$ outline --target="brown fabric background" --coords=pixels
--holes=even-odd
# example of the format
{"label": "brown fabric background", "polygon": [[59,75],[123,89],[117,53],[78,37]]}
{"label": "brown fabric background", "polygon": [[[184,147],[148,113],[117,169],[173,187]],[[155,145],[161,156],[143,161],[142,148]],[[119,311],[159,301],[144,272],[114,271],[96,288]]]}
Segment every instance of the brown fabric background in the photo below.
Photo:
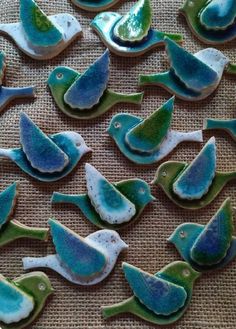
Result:
{"label": "brown fabric background", "polygon": [[[85,236],[96,230],[75,207],[63,205],[50,206],[50,198],[53,191],[72,193],[85,192],[84,167],[85,161],[91,162],[111,181],[137,177],[142,178],[150,182],[154,175],[157,165],[149,167],[139,167],[128,161],[118,150],[105,131],[113,114],[123,111],[143,116],[150,113],[171,96],[159,88],[146,88],[144,101],[141,107],[125,105],[119,105],[103,116],[92,121],[83,122],[70,119],[58,110],[46,85],[48,74],[55,66],[66,65],[78,70],[82,71],[100,55],[105,49],[99,38],[89,29],[89,23],[94,16],[77,8],[68,0],[37,1],[48,14],[67,12],[76,16],[81,23],[84,34],[82,40],[77,40],[58,57],[49,61],[35,61],[22,54],[9,39],[0,36],[0,47],[7,55],[6,86],[37,85],[37,100],[11,103],[0,116],[0,147],[19,146],[18,120],[20,110],[26,111],[45,132],[49,134],[65,130],[74,130],[80,132],[90,147],[94,149],[92,156],[86,156],[72,174],[58,182],[47,184],[38,182],[23,174],[14,164],[7,160],[0,160],[0,186],[1,190],[16,180],[20,181],[19,203],[16,209],[15,218],[25,224],[46,227],[49,216],[54,216],[72,229]],[[131,292],[122,274],[121,261],[125,260],[151,273],[155,272],[168,263],[180,259],[174,247],[168,245],[166,239],[178,224],[189,221],[205,224],[208,221],[226,197],[230,196],[236,206],[235,187],[231,182],[210,206],[196,212],[179,209],[170,202],[161,190],[156,187],[151,188],[157,200],[145,210],[144,214],[136,224],[121,232],[122,237],[130,246],[128,252],[122,254],[112,274],[101,284],[89,288],[72,285],[52,271],[45,271],[49,276],[55,289],[55,294],[50,299],[38,320],[32,327],[36,329],[80,328],[99,329],[127,328],[144,329],[155,327],[130,315],[124,315],[105,322],[101,317],[100,306],[118,302],[130,296]],[[174,327],[180,329],[235,329],[236,315],[236,260],[223,270],[204,275],[196,284],[191,305],[186,314]],[[183,130],[201,129],[204,117],[235,118],[235,102],[236,80],[225,75],[219,88],[213,96],[202,102],[191,104],[176,100],[173,128]],[[165,51],[156,49],[139,58],[123,58],[112,55],[109,87],[117,91],[132,92],[137,91],[138,74],[162,71],[168,66]],[[184,33],[185,47],[193,53],[205,47],[190,32],[184,19],[178,15],[178,10],[183,0],[155,0],[153,4],[153,26],[165,31]],[[0,259],[0,273],[8,277],[13,278],[23,273],[21,261],[22,256],[37,256],[46,255],[54,250],[50,240],[48,244],[32,241],[20,240],[2,249]],[[223,132],[214,132],[217,139],[218,155],[218,169],[227,171],[235,170],[235,143]],[[18,20],[18,0],[2,0],[0,4],[0,22],[12,22]],[[186,143],[177,148],[168,159],[191,161],[201,148],[200,144]],[[111,10],[125,13],[133,3],[129,1],[121,2]],[[236,61],[235,44],[223,49],[232,60]],[[205,141],[213,134],[204,132]]]}

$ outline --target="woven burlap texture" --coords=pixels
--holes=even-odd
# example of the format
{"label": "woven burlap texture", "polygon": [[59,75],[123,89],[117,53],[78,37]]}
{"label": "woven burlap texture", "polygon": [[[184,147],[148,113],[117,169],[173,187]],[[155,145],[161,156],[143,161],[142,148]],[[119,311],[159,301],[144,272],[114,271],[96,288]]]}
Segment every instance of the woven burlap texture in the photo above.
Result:
{"label": "woven burlap texture", "polygon": [[[47,14],[72,13],[80,22],[83,29],[83,38],[77,40],[55,59],[48,61],[36,61],[29,58],[17,49],[10,39],[0,36],[0,49],[6,52],[7,60],[6,86],[37,85],[37,98],[33,101],[11,103],[0,116],[0,147],[19,147],[19,114],[22,109],[48,134],[67,130],[78,131],[85,139],[88,146],[92,147],[93,153],[84,158],[73,173],[61,181],[49,184],[37,182],[24,174],[10,161],[0,159],[0,185],[1,191],[17,179],[20,183],[20,195],[14,218],[27,225],[46,226],[48,218],[53,216],[72,229],[84,236],[96,230],[75,207],[63,205],[50,205],[50,199],[53,191],[68,193],[81,193],[85,192],[84,163],[89,161],[111,181],[139,177],[151,183],[157,166],[145,167],[137,166],[127,160],[118,150],[106,132],[110,120],[114,114],[122,111],[142,116],[149,114],[171,96],[159,88],[146,88],[144,101],[141,106],[119,105],[103,116],[91,121],[83,122],[69,118],[59,111],[52,98],[46,84],[47,77],[55,66],[66,65],[81,72],[99,56],[103,53],[105,48],[97,36],[89,29],[89,24],[94,14],[85,12],[77,8],[68,0],[38,0],[38,3]],[[121,270],[121,261],[126,261],[152,273],[157,271],[170,262],[181,259],[174,247],[167,244],[166,240],[178,224],[185,222],[206,223],[218,208],[226,197],[230,196],[236,206],[235,187],[231,182],[213,203],[206,208],[195,212],[183,210],[172,204],[158,187],[153,187],[152,191],[157,200],[147,208],[138,222],[121,232],[122,237],[129,245],[128,251],[122,254],[112,274],[103,282],[96,286],[87,288],[70,284],[54,272],[45,270],[52,282],[55,292],[37,321],[31,327],[37,329],[63,329],[70,328],[85,329],[152,328],[153,326],[131,315],[125,315],[106,321],[101,316],[100,306],[118,302],[130,296],[131,292]],[[196,283],[191,305],[183,317],[174,327],[180,329],[235,329],[236,317],[236,260],[223,270],[205,275]],[[235,102],[236,80],[225,75],[216,93],[204,101],[193,104],[176,100],[173,124],[173,128],[183,131],[201,129],[205,117],[222,118],[235,118]],[[111,55],[109,87],[117,91],[130,92],[137,91],[138,74],[162,71],[169,65],[163,49],[156,49],[138,58],[123,58]],[[185,40],[184,45],[188,50],[195,52],[205,47],[190,32],[184,19],[178,15],[178,9],[182,4],[182,0],[156,0],[152,2],[153,8],[153,26],[165,31],[183,33]],[[24,273],[20,259],[24,256],[39,256],[55,252],[50,239],[49,243],[21,240],[1,249],[0,272],[11,279]],[[204,133],[205,142],[214,133],[217,140],[218,158],[217,169],[226,171],[235,170],[236,159],[234,142],[223,132]],[[17,22],[18,16],[19,0],[2,0],[0,4],[0,22]],[[201,148],[200,144],[186,143],[177,148],[167,159],[191,161]],[[123,14],[129,9],[133,2],[121,1],[113,10]],[[235,44],[221,49],[232,59],[236,61]]]}

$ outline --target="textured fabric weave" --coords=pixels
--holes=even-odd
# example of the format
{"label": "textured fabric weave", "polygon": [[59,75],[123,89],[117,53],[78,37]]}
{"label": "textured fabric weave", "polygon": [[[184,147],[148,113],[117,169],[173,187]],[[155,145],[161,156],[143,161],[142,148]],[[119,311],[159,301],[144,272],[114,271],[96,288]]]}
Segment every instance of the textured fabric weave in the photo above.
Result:
{"label": "textured fabric weave", "polygon": [[[48,218],[52,216],[84,236],[95,231],[96,227],[87,222],[79,210],[72,206],[62,205],[51,206],[50,199],[53,191],[68,193],[81,193],[85,191],[84,162],[90,162],[111,181],[137,177],[142,178],[149,182],[153,179],[157,164],[150,167],[139,167],[128,161],[118,150],[106,132],[107,125],[114,114],[122,111],[144,116],[150,113],[171,96],[160,88],[145,88],[145,96],[142,106],[118,105],[101,117],[91,121],[83,122],[69,118],[59,111],[54,102],[46,85],[47,76],[55,66],[62,65],[68,66],[81,72],[99,56],[103,53],[105,47],[91,30],[89,24],[94,15],[78,9],[68,0],[38,0],[38,4],[48,14],[67,12],[76,16],[82,24],[84,34],[82,39],[77,40],[55,59],[48,61],[36,61],[29,58],[17,49],[10,39],[0,36],[0,49],[6,52],[7,58],[6,86],[37,85],[37,100],[24,102],[18,101],[10,104],[0,116],[0,147],[19,147],[19,112],[24,109],[47,134],[68,130],[79,131],[93,150],[93,155],[87,155],[72,174],[58,182],[47,184],[38,182],[21,172],[14,164],[7,160],[0,160],[0,185],[1,191],[17,179],[20,183],[19,201],[16,209],[15,218],[25,224],[46,227]],[[204,224],[210,219],[226,197],[230,196],[236,206],[235,183],[230,183],[213,203],[206,208],[195,212],[183,210],[172,204],[160,189],[153,186],[152,190],[157,200],[147,208],[138,222],[121,232],[122,237],[130,246],[128,251],[121,255],[113,273],[101,284],[89,288],[72,285],[52,271],[46,270],[55,289],[55,293],[32,328],[39,329],[105,329],[146,329],[155,327],[131,315],[123,315],[108,321],[102,319],[100,306],[112,304],[130,296],[131,292],[121,270],[121,261],[124,260],[153,274],[168,263],[180,259],[174,247],[167,244],[166,239],[179,224],[188,221]],[[223,270],[202,276],[195,286],[192,302],[186,314],[174,327],[180,329],[234,329],[236,321],[236,260]],[[172,127],[184,131],[202,128],[204,118],[235,118],[235,103],[236,79],[225,75],[216,93],[204,101],[192,104],[182,101],[176,101]],[[111,55],[109,87],[117,91],[130,92],[137,92],[138,74],[162,71],[168,67],[168,61],[164,51],[156,49],[138,58],[123,58]],[[153,26],[165,31],[183,33],[185,40],[184,45],[188,50],[195,52],[205,47],[190,32],[183,17],[178,16],[178,10],[183,0],[154,0],[153,4]],[[39,256],[54,252],[51,240],[47,243],[21,240],[1,249],[0,273],[12,278],[23,274],[21,259],[24,256]],[[217,170],[231,171],[236,169],[235,143],[223,132],[214,132],[217,139],[218,157]],[[0,22],[13,22],[18,21],[18,0],[2,0],[0,4]],[[201,148],[200,144],[186,143],[178,147],[167,159],[191,161]],[[112,10],[124,14],[134,2],[128,1],[121,1]],[[222,49],[232,60],[236,61],[235,43]],[[213,133],[207,132],[203,134],[205,142]]]}

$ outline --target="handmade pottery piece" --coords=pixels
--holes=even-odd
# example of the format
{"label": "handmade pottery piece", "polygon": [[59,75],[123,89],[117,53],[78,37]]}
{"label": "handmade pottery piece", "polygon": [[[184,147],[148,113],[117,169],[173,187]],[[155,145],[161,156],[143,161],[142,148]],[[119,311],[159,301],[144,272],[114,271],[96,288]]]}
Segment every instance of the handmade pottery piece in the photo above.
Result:
{"label": "handmade pottery piece", "polygon": [[163,73],[160,73],[148,75],[139,75],[139,83],[141,86],[146,85],[155,85],[160,86],[181,99],[189,101],[198,101],[206,98],[216,90],[221,80],[224,71],[226,68],[228,73],[236,74],[234,73],[232,67],[235,65],[231,64],[231,69],[227,69],[230,63],[230,60],[217,49],[211,48],[204,49],[198,52],[193,55],[181,47],[179,45],[169,38],[165,37],[165,42],[166,50],[171,66],[170,70]]}
{"label": "handmade pottery piece", "polygon": [[171,200],[180,207],[194,210],[202,208],[211,203],[217,196],[228,182],[236,178],[236,172],[231,172],[227,173],[215,171],[216,165],[216,155],[215,138],[212,137],[192,162],[190,165],[184,162],[168,161],[162,164],[157,171],[153,183],[160,186]]}
{"label": "handmade pottery piece", "polygon": [[12,100],[20,98],[30,98],[35,97],[35,87],[20,87],[16,88],[10,87],[5,87],[1,84],[3,84],[4,75],[6,67],[6,57],[4,52],[0,51],[0,111],[2,111],[8,103]]}
{"label": "handmade pottery piece", "polygon": [[214,270],[225,266],[235,258],[236,254],[236,239],[233,235],[233,210],[231,206],[230,200],[228,197],[224,202],[220,208],[207,225],[203,225],[192,223],[186,223],[179,225],[169,238],[168,241],[174,244],[177,249],[184,260],[188,262],[193,268],[200,272],[205,271]]}
{"label": "handmade pottery piece", "polygon": [[104,54],[93,63],[85,72],[81,74],[67,67],[58,67],[53,70],[49,76],[48,84],[54,99],[60,110],[67,115],[76,119],[90,119],[95,118],[103,114],[113,106],[118,103],[124,102],[136,104],[142,103],[143,93],[125,94],[117,93],[106,88],[109,78],[109,51],[107,50]]}
{"label": "handmade pottery piece", "polygon": [[60,14],[47,17],[43,11],[37,5],[34,0],[20,0],[20,23],[0,24],[0,33],[6,34],[11,37],[18,47],[20,49],[27,55],[38,60],[44,60],[53,58],[63,51],[72,41],[80,35],[82,31],[79,23],[76,18],[69,14]]}
{"label": "handmade pottery piece", "polygon": [[236,119],[227,120],[217,119],[207,119],[204,121],[204,125],[203,129],[206,130],[212,129],[223,130],[227,132],[233,139],[235,142],[236,140]]}
{"label": "handmade pottery piece", "polygon": [[21,276],[13,280],[6,279],[4,276],[0,275],[0,324],[2,329],[19,329],[27,327],[32,324],[42,310],[48,297],[54,292],[49,279],[43,272],[33,272]]}
{"label": "handmade pottery piece", "polygon": [[114,140],[120,151],[131,161],[137,164],[151,164],[159,161],[169,154],[179,143],[186,141],[202,142],[202,130],[187,133],[170,130],[171,121],[174,107],[174,96],[165,103],[148,117],[145,119],[124,113],[118,114],[113,117],[108,128],[108,133]]}
{"label": "handmade pottery piece", "polygon": [[102,307],[103,316],[107,318],[124,313],[131,313],[151,323],[162,325],[174,323],[182,317],[190,303],[192,296],[193,285],[195,281],[201,274],[197,272],[186,262],[177,261],[167,265],[160,271],[153,275],[150,274],[138,268],[126,263],[123,263],[123,269],[127,280],[134,294],[134,296],[120,303],[110,306]]}
{"label": "handmade pottery piece", "polygon": [[164,37],[168,36],[177,42],[182,42],[182,36],[178,34],[173,34],[161,32],[152,28],[151,29],[152,17],[152,12],[150,0],[139,0],[130,10],[126,15],[122,16],[120,14],[112,12],[106,12],[98,14],[91,23],[93,30],[98,34],[102,41],[110,51],[120,56],[127,56],[129,57],[142,55],[149,50],[156,47],[164,45]]}
{"label": "handmade pottery piece", "polygon": [[113,268],[121,251],[128,248],[128,247],[120,237],[117,232],[110,230],[101,230],[89,235],[85,238],[83,238],[54,219],[50,219],[49,222],[54,245],[56,250],[56,254],[38,258],[30,257],[23,258],[23,263],[24,269],[30,269],[38,267],[44,267],[49,268],[57,272],[62,276],[73,283],[80,285],[93,285],[98,283],[105,279],[109,275]]}
{"label": "handmade pottery piece", "polygon": [[[123,228],[137,220],[148,203],[155,199],[151,194],[150,188],[145,181],[138,179],[131,179],[112,184],[93,167],[87,163],[85,167],[86,173],[88,194],[74,195],[70,195],[54,192],[52,198],[52,203],[64,203],[73,204],[78,207],[90,222],[100,228],[103,228],[117,230]],[[117,215],[121,215],[125,205],[129,205],[132,212],[132,217],[130,211],[128,219],[124,216],[122,220],[117,218]],[[104,213],[108,210],[108,218],[105,219]],[[97,193],[97,197],[101,200],[95,200],[94,193]]]}
{"label": "handmade pottery piece", "polygon": [[186,0],[184,4],[180,9],[180,13],[184,15],[190,28],[195,35],[199,39],[203,42],[207,44],[220,45],[231,41],[236,38],[236,24],[235,20],[236,16],[236,4],[234,0]]}
{"label": "handmade pottery piece", "polygon": [[99,12],[107,9],[110,8],[116,4],[119,0],[97,0],[99,1],[94,0],[90,1],[91,0],[71,0],[76,6],[87,11],[95,12]]}
{"label": "handmade pottery piece", "polygon": [[0,149],[0,157],[5,157],[10,159],[14,162],[26,173],[38,180],[47,182],[56,181],[68,175],[75,167],[84,154],[91,151],[91,149],[87,147],[82,137],[77,133],[68,131],[52,135],[48,137],[24,112],[21,112],[20,117],[20,141],[23,148],[7,149]]}
{"label": "handmade pottery piece", "polygon": [[10,243],[11,242],[21,238],[34,239],[46,241],[48,237],[48,229],[40,228],[32,228],[24,225],[17,221],[12,219],[13,212],[16,204],[18,192],[18,184],[19,183],[15,182],[3,191],[0,194],[0,247]]}

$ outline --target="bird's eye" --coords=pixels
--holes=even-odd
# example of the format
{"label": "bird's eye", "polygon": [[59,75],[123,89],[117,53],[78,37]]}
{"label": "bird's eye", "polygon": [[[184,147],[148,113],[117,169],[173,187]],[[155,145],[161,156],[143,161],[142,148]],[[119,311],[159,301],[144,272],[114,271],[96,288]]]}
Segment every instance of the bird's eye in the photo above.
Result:
{"label": "bird's eye", "polygon": [[141,194],[145,194],[145,189],[142,187],[139,188],[139,193]]}
{"label": "bird's eye", "polygon": [[184,239],[186,236],[186,232],[182,230],[182,231],[179,232],[179,235],[181,239]]}
{"label": "bird's eye", "polygon": [[162,177],[166,177],[167,175],[167,174],[164,170],[162,173]]}
{"label": "bird's eye", "polygon": [[45,291],[46,289],[46,285],[45,284],[41,282],[41,283],[38,284],[38,289],[41,291]]}
{"label": "bird's eye", "polygon": [[57,73],[56,77],[57,75],[57,79],[62,79],[63,78],[63,74],[61,73]]}
{"label": "bird's eye", "polygon": [[122,126],[121,125],[120,122],[115,122],[114,125],[115,128],[118,129]]}
{"label": "bird's eye", "polygon": [[77,143],[76,141],[76,146],[79,147],[81,146],[81,142],[79,140]]}
{"label": "bird's eye", "polygon": [[183,272],[182,272],[184,277],[189,277],[190,275],[190,271],[188,269],[184,269]]}

